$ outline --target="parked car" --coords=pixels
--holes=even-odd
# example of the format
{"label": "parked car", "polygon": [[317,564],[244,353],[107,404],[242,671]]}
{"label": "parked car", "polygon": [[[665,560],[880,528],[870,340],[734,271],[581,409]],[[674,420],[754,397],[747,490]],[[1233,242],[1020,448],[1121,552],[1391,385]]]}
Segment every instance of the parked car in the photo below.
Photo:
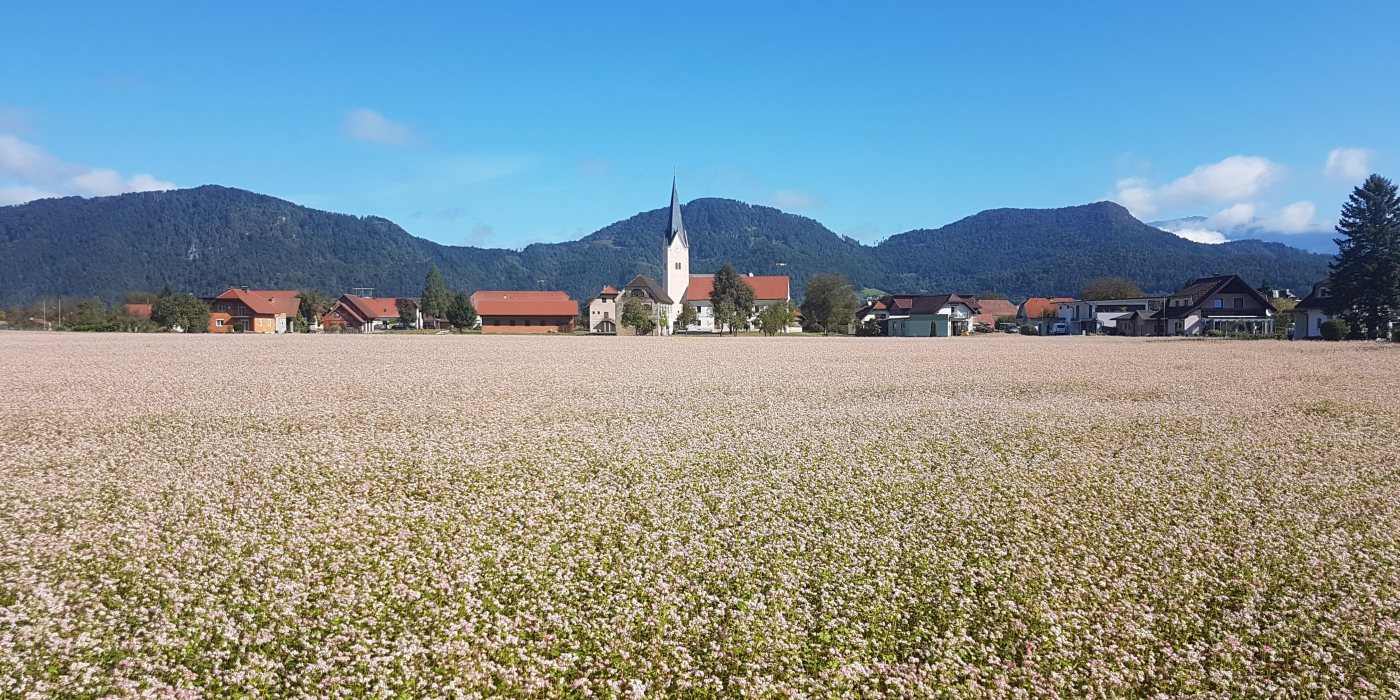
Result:
{"label": "parked car", "polygon": [[1068,335],[1068,330],[1067,323],[1063,322],[1057,322],[1051,326],[1051,335]]}
{"label": "parked car", "polygon": [[1015,334],[1019,333],[1019,327],[1014,324],[1005,324],[1003,328],[1003,332],[1009,334]]}

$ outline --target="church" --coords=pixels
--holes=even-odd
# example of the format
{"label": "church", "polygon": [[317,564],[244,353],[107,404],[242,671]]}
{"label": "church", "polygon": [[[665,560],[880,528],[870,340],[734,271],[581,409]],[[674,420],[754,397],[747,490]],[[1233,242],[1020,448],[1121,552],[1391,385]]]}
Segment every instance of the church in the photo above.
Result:
{"label": "church", "polygon": [[[683,222],[676,182],[673,178],[669,219],[662,237],[662,280],[657,280],[640,274],[619,289],[606,285],[589,306],[589,330],[596,334],[627,333],[618,324],[622,308],[629,298],[639,299],[645,310],[660,321],[657,333],[686,332],[695,333],[718,332],[709,295],[713,288],[713,274],[690,274],[690,240]],[[752,310],[751,319],[763,308],[778,302],[790,300],[789,278],[785,276],[757,276],[750,274],[742,278],[755,292],[755,305]],[[682,329],[676,329],[676,321],[686,305],[696,308],[699,322]],[[795,325],[787,329],[792,332],[800,331],[800,327]]]}

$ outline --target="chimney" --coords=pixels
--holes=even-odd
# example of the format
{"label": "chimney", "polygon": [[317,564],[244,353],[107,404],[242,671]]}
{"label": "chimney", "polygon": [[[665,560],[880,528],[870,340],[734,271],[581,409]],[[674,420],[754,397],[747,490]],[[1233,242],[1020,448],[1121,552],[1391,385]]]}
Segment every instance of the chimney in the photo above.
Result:
{"label": "chimney", "polygon": [[244,285],[240,287],[241,290],[245,292],[249,291],[249,286],[245,285]]}

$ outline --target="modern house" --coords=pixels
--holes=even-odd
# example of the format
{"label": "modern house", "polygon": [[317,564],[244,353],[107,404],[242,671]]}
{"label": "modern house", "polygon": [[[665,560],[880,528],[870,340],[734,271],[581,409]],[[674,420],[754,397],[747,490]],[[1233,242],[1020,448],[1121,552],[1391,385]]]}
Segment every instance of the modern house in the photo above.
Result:
{"label": "modern house", "polygon": [[[320,319],[322,327],[327,331],[368,333],[382,331],[400,323],[399,303],[401,298],[389,297],[365,297],[343,293]],[[402,298],[402,300],[413,305],[415,317],[414,328],[423,328],[422,315],[416,299]]]}
{"label": "modern house", "polygon": [[1334,318],[1325,311],[1325,300],[1331,297],[1331,279],[1325,279],[1314,284],[1310,294],[1298,303],[1293,310],[1293,324],[1292,339],[1298,339],[1321,338],[1321,332],[1320,326],[1323,322]]}
{"label": "modern house", "polygon": [[211,333],[241,332],[267,334],[293,332],[300,305],[300,299],[296,290],[251,290],[246,287],[232,287],[218,296],[205,300],[211,311],[208,328]]}
{"label": "modern house", "polygon": [[953,294],[938,295],[892,295],[881,299],[887,308],[888,314],[882,325],[886,336],[900,337],[946,337],[967,334],[980,307],[976,299]]}
{"label": "modern house", "polygon": [[1161,308],[1164,300],[1160,297],[1153,298],[1143,297],[1137,298],[1094,300],[1075,300],[1058,303],[1058,321],[1065,323],[1068,334],[1093,333],[1117,333],[1117,319],[1133,312],[1151,313]]}
{"label": "modern house", "polygon": [[1197,336],[1213,331],[1232,333],[1269,334],[1273,332],[1275,308],[1263,295],[1237,275],[1217,275],[1193,280],[1167,297],[1164,308],[1154,316],[1159,322],[1159,334]]}
{"label": "modern house", "polygon": [[1018,323],[1023,326],[1029,325],[1037,327],[1042,335],[1048,334],[1050,330],[1050,325],[1059,320],[1059,303],[1075,301],[1071,298],[1065,297],[1042,298],[1034,297],[1028,299],[1019,306],[1017,313]]}
{"label": "modern house", "polygon": [[532,334],[567,333],[572,331],[574,319],[578,316],[578,303],[568,297],[567,293],[560,291],[477,291],[471,298],[481,320],[481,332],[489,334]]}
{"label": "modern house", "polygon": [[605,285],[597,296],[589,303],[589,332],[596,334],[617,334],[617,304],[618,290],[610,285]]}
{"label": "modern house", "polygon": [[[690,275],[684,299],[684,303],[695,308],[699,322],[683,330],[691,332],[714,332],[721,330],[717,325],[710,296],[714,288],[714,275]],[[754,291],[755,302],[749,317],[750,325],[754,324],[757,316],[765,307],[781,302],[790,301],[789,276],[756,276],[751,274],[741,277],[742,281]],[[795,319],[783,332],[800,332],[801,326]]]}

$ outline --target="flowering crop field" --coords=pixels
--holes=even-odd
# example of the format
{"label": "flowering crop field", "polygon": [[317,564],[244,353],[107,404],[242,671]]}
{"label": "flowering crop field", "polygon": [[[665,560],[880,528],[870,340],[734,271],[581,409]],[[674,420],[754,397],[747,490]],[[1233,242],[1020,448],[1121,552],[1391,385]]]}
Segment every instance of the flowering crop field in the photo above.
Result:
{"label": "flowering crop field", "polygon": [[0,333],[0,697],[629,697],[1397,697],[1400,675],[1400,347],[1350,344],[996,336],[950,339],[184,336]]}

